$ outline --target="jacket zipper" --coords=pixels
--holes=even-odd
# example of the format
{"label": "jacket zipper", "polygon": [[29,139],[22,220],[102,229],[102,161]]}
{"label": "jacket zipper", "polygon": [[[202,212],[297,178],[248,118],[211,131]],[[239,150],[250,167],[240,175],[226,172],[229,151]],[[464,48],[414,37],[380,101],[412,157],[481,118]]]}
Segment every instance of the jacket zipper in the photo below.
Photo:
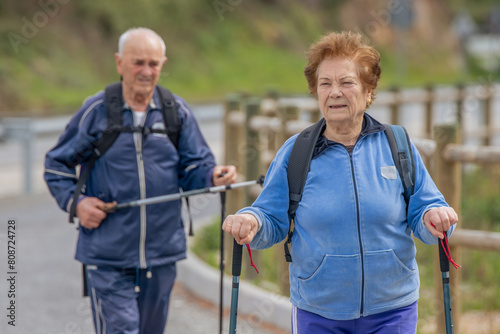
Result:
{"label": "jacket zipper", "polygon": [[361,291],[360,316],[364,315],[363,314],[364,308],[364,258],[363,254],[364,254],[362,243],[361,234],[360,218],[359,209],[359,200],[357,190],[356,178],[355,178],[353,162],[352,156],[352,152],[349,152],[350,163],[351,167],[352,178],[353,182],[356,201],[356,212],[357,218],[359,249],[360,247],[361,267],[362,271],[361,274],[362,278],[361,285]]}
{"label": "jacket zipper", "polygon": [[[146,196],[146,188],[143,155],[142,148],[143,150],[143,142],[142,133],[133,132],[138,168],[139,179],[140,193],[140,198],[145,200]],[[147,231],[147,225],[146,206],[142,205],[140,208],[140,230],[139,253],[139,262],[140,268],[144,269],[147,268],[147,264],[145,252],[146,235]],[[143,117],[140,125],[144,126],[147,115],[147,110],[146,113]],[[132,111],[134,124],[135,126],[136,117],[134,111]]]}

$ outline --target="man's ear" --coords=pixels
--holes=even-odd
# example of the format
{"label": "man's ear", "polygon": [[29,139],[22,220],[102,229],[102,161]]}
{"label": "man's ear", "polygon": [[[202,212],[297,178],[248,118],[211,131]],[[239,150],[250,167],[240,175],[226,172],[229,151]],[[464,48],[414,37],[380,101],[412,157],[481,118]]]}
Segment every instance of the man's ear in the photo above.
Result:
{"label": "man's ear", "polygon": [[115,58],[116,66],[118,74],[122,75],[122,68],[121,63],[122,65],[122,59],[118,53],[115,53]]}

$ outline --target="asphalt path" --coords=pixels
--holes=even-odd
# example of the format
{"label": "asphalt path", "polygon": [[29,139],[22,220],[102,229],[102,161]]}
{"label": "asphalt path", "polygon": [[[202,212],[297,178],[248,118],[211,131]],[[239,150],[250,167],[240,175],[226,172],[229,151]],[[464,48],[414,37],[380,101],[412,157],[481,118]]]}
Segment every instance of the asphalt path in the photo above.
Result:
{"label": "asphalt path", "polygon": [[[7,334],[60,334],[73,333],[88,334],[93,333],[89,299],[82,297],[81,265],[73,259],[77,233],[74,226],[67,223],[67,214],[58,209],[53,199],[45,193],[28,196],[17,196],[2,199],[0,206],[0,216],[3,222],[0,237],[1,250],[0,263],[3,278],[0,282],[0,309],[2,310],[0,332]],[[219,323],[218,306],[199,298],[183,287],[179,281],[174,288],[166,333],[218,333]],[[7,251],[7,224],[15,220],[15,275],[8,274]],[[237,322],[249,333],[279,333],[279,331],[263,323],[256,323],[243,316]],[[217,197],[205,195],[206,211],[199,206],[195,224],[203,223],[207,214],[216,214],[218,208]],[[10,301],[15,301],[15,327],[8,324],[10,311],[8,309]],[[229,317],[226,310],[224,325],[224,333],[228,332]],[[11,287],[7,279],[15,276],[15,288]],[[8,298],[8,290],[15,292],[15,297]]]}

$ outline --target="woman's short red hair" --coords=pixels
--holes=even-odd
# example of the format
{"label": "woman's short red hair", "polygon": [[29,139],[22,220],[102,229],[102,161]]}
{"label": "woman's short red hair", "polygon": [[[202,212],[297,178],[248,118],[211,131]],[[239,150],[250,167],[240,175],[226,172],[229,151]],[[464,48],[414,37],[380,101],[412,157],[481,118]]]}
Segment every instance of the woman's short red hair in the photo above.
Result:
{"label": "woman's short red hair", "polygon": [[317,69],[322,61],[329,58],[345,58],[353,61],[357,66],[358,70],[358,74],[364,86],[364,88],[372,92],[368,105],[375,99],[377,85],[381,75],[380,58],[380,54],[375,49],[364,42],[361,34],[357,33],[343,31],[339,33],[334,32],[321,37],[319,41],[311,46],[307,55],[308,63],[305,69],[305,74],[310,92],[313,96],[317,96]]}

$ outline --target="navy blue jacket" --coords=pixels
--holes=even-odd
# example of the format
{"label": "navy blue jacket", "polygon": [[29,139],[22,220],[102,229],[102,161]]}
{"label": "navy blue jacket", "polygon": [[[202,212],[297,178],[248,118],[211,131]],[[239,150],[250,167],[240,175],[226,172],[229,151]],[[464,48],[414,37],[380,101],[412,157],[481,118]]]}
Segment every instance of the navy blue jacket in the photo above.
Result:
{"label": "navy blue jacket", "polygon": [[[141,133],[121,133],[113,145],[102,157],[97,160],[86,182],[84,195],[98,198],[105,202],[117,201],[119,203],[178,192],[180,188],[187,190],[201,188],[212,185],[211,175],[215,164],[214,158],[200,131],[194,116],[184,100],[174,95],[178,106],[178,114],[182,126],[177,150],[166,134],[155,133],[147,135],[144,139]],[[181,216],[181,200],[120,210],[107,216],[98,228],[90,230],[81,226],[75,258],[85,264],[126,268],[144,268],[170,263],[185,258],[186,248],[185,232]],[[77,179],[77,175],[72,163],[78,154],[89,157],[91,152],[91,144],[103,134],[107,124],[103,90],[86,100],[81,108],[70,121],[56,146],[47,153],[45,164],[45,181],[62,210],[69,211]],[[160,108],[161,105],[156,92],[141,123],[146,127],[164,128],[164,122]],[[133,111],[125,104],[123,110],[123,126],[133,126],[135,118]]]}

